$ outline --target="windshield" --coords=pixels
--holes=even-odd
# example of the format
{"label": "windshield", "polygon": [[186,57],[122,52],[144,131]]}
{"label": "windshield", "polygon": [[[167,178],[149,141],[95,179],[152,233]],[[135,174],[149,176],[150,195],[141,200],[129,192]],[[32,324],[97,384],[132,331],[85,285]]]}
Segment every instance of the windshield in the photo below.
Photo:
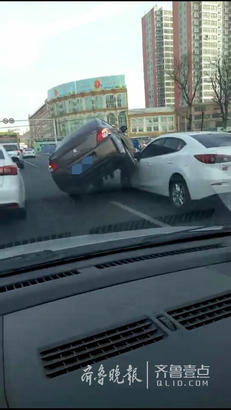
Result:
{"label": "windshield", "polygon": [[18,149],[17,145],[3,145],[5,150],[8,151],[17,151]]}
{"label": "windshield", "polygon": [[218,134],[211,134],[207,133],[209,134],[201,134],[193,135],[191,136],[203,145],[203,146],[207,148],[222,147],[231,147],[231,135],[216,133]]}
{"label": "windshield", "polygon": [[[174,233],[180,240],[184,230],[198,227],[211,228],[215,226],[229,227],[231,213],[231,71],[227,65],[231,56],[225,9],[226,2],[207,2],[205,10],[199,2],[175,2],[93,2],[89,1],[67,2],[1,2],[2,30],[1,65],[1,95],[0,166],[0,260],[7,257],[9,264],[20,248],[25,257],[29,252],[48,251],[44,255],[49,259],[49,249],[56,244],[66,249],[75,242],[77,246],[110,242],[107,235],[137,240],[141,232],[158,237],[162,231],[166,238]],[[18,152],[12,159],[3,149]]]}

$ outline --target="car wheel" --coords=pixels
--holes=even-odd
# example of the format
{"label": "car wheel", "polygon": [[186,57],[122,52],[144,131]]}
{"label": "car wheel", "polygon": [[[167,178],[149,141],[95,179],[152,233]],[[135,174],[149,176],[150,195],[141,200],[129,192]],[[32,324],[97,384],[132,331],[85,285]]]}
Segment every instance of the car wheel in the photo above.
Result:
{"label": "car wheel", "polygon": [[102,190],[104,185],[104,182],[102,177],[98,177],[94,182],[94,188],[96,188],[98,190]]}
{"label": "car wheel", "polygon": [[173,179],[170,183],[169,192],[169,196],[171,204],[173,205],[175,209],[180,210],[184,210],[190,206],[191,200],[189,192],[186,183],[182,177],[178,177]]}
{"label": "car wheel", "polygon": [[19,160],[18,159],[16,163],[18,167],[18,168],[23,169],[24,167],[24,162],[22,162]]}
{"label": "car wheel", "polygon": [[77,200],[82,199],[82,194],[80,193],[68,193],[68,194],[72,199]]}

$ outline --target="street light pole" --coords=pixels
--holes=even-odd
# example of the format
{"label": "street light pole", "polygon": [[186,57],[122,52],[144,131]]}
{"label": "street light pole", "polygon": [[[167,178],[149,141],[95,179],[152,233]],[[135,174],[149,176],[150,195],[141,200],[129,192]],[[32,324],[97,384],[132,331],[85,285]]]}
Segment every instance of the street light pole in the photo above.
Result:
{"label": "street light pole", "polygon": [[57,146],[57,139],[56,126],[56,122],[54,117],[53,122],[54,136],[55,142]]}

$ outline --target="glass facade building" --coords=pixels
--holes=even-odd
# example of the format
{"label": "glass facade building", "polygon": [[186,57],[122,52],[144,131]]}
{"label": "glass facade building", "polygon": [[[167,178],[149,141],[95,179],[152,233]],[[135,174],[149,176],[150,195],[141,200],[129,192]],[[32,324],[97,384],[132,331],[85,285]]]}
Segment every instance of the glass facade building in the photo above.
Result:
{"label": "glass facade building", "polygon": [[56,122],[58,136],[64,136],[68,135],[95,117],[102,119],[111,124],[119,127],[127,124],[128,107],[127,92],[124,75],[116,76],[100,77],[71,82],[57,86],[49,90],[46,102],[50,118],[55,118]]}

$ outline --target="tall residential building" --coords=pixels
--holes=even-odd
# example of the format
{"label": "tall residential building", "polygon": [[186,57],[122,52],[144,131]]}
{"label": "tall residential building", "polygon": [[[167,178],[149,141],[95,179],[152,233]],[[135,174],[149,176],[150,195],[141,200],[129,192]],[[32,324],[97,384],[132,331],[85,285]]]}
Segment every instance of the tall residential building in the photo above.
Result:
{"label": "tall residential building", "polygon": [[[218,58],[225,57],[226,60],[230,59],[231,53],[229,45],[231,38],[231,6],[230,2],[224,1],[181,1],[183,2],[173,1],[173,34],[174,56],[178,62],[184,55],[191,56],[190,75],[190,79],[193,89],[195,82],[195,73],[199,71],[202,76],[202,81],[194,102],[209,102],[213,97],[213,91],[211,86],[210,77],[213,67],[210,63]],[[175,100],[176,108],[185,104],[179,89],[175,86]]]}
{"label": "tall residential building", "polygon": [[142,29],[143,51],[143,66],[144,74],[145,96],[145,107],[153,107],[170,106],[174,105],[174,82],[168,78],[167,71],[172,69],[173,65],[173,18],[172,11],[161,8],[158,9],[154,7],[142,17]]}

